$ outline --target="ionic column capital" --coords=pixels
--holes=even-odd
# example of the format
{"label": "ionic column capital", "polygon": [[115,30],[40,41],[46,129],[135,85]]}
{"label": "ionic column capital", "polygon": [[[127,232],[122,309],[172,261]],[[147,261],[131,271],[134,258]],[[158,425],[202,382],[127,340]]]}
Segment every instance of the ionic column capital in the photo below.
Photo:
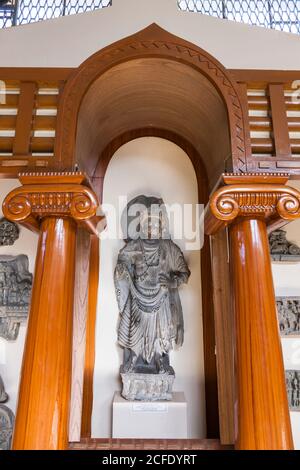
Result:
{"label": "ionic column capital", "polygon": [[96,225],[100,218],[95,215],[99,204],[96,196],[92,189],[85,184],[86,178],[85,174],[74,172],[68,173],[37,173],[21,174],[19,178],[22,185],[9,193],[4,200],[3,205],[3,213],[6,218],[10,220],[24,225],[33,230],[38,231],[42,219],[46,217],[66,217],[71,218],[78,224],[86,227],[91,233],[96,233]]}
{"label": "ionic column capital", "polygon": [[272,225],[277,226],[287,221],[293,220],[300,217],[300,191],[283,184],[288,178],[283,175],[254,175],[223,175],[224,184],[233,183],[222,187],[212,194],[207,209],[205,217],[205,231],[208,235],[212,235],[237,219],[243,217],[265,219],[267,223]]}

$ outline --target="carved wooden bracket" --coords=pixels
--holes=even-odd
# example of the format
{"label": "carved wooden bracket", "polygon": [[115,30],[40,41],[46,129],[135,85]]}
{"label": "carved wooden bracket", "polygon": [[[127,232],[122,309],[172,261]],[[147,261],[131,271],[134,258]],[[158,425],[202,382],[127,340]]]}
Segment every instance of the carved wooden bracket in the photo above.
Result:
{"label": "carved wooden bracket", "polygon": [[39,231],[40,221],[46,217],[67,217],[71,218],[79,225],[84,227],[91,233],[97,235],[96,225],[103,217],[96,216],[96,211],[99,204],[96,196],[92,189],[87,184],[86,175],[82,173],[72,172],[66,173],[31,173],[19,175],[19,179],[22,184],[22,186],[11,191],[6,197],[3,203],[3,213],[6,218],[23,225],[34,231]]}
{"label": "carved wooden bracket", "polygon": [[265,219],[270,229],[277,228],[288,221],[293,220],[300,217],[300,191],[285,185],[288,180],[288,175],[284,174],[250,174],[246,175],[226,174],[222,176],[225,185],[213,193],[206,211],[205,218],[205,233],[209,235],[213,235],[227,225],[232,223],[241,217],[256,218],[261,218]]}

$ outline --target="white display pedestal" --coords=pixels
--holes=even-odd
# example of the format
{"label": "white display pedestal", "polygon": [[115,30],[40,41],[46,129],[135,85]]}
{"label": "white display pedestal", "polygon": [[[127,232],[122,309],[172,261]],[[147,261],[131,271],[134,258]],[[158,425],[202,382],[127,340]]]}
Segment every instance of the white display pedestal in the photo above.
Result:
{"label": "white display pedestal", "polygon": [[130,401],[124,399],[119,392],[115,392],[113,403],[113,431],[112,438],[161,439],[187,439],[187,404],[183,392],[174,392],[172,401],[158,401],[152,402]]}

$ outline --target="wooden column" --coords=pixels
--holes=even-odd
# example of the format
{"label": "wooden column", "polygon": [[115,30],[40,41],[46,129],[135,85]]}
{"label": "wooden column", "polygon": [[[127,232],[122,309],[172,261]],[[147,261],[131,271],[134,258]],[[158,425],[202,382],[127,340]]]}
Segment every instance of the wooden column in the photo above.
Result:
{"label": "wooden column", "polygon": [[291,431],[283,362],[277,317],[267,233],[266,222],[259,218],[250,218],[245,220],[241,220],[230,227],[232,274],[235,309],[236,335],[236,358],[238,413],[237,434],[236,448],[241,449],[291,449],[293,445]]}
{"label": "wooden column", "polygon": [[206,217],[206,232],[213,235],[230,223],[230,253],[232,269],[232,284],[234,297],[235,325],[236,398],[237,402],[237,413],[235,425],[236,449],[262,450],[267,449],[292,449],[293,445],[285,381],[284,370],[277,318],[267,232],[267,225],[276,227],[287,221],[300,217],[300,192],[284,185],[288,179],[285,175],[224,175],[223,180],[229,186],[224,186],[213,194]]}
{"label": "wooden column", "polygon": [[4,215],[9,219],[21,223],[40,232],[26,342],[24,352],[13,442],[13,449],[26,450],[48,449],[52,450],[66,449],[68,445],[68,431],[72,361],[72,329],[75,265],[76,225],[80,225],[95,234],[97,200],[91,189],[84,185],[86,177],[79,173],[53,174],[21,175],[20,180],[23,186],[12,191],[5,199],[3,206]]}

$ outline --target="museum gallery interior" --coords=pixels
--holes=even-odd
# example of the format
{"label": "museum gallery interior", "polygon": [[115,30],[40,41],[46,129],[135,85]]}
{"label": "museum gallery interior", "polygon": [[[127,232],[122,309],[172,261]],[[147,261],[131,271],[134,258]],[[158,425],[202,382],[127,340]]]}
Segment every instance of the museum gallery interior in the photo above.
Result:
{"label": "museum gallery interior", "polygon": [[96,449],[275,450],[300,449],[300,9],[299,1],[97,0],[44,1],[0,0],[0,199],[2,212],[0,222],[0,450],[31,450]]}

